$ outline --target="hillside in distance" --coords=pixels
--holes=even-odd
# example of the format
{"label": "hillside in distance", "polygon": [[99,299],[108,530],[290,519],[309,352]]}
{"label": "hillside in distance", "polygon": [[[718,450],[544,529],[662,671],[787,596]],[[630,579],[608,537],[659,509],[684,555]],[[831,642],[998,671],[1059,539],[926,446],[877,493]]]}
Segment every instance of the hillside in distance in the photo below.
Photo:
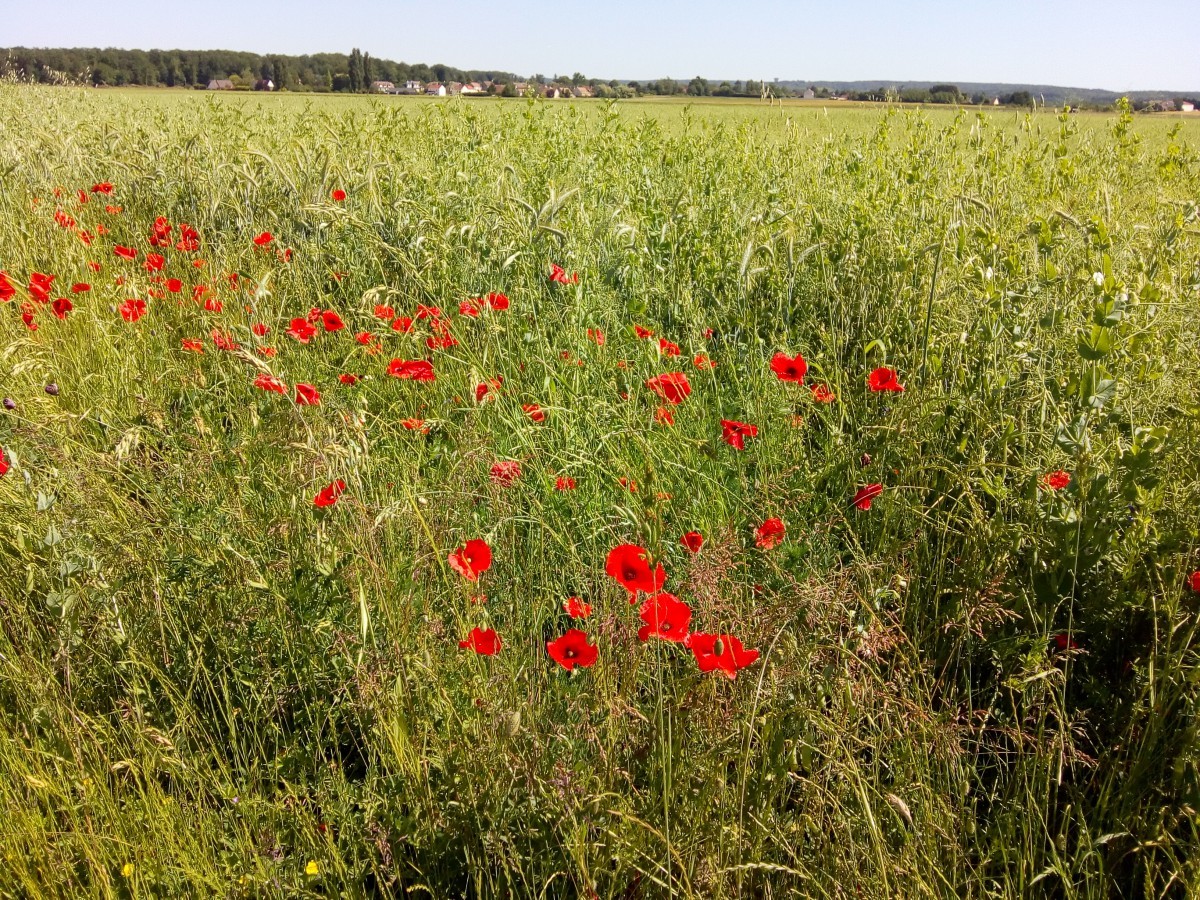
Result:
{"label": "hillside in distance", "polygon": [[1055,85],[941,81],[902,81],[879,79],[878,80],[828,81],[780,80],[775,84],[791,89],[825,88],[834,93],[873,91],[881,88],[893,90],[908,89],[928,89],[940,84],[954,84],[966,95],[982,94],[993,97],[1025,92],[1049,106],[1060,106],[1064,104],[1110,104],[1123,96],[1135,101],[1200,96],[1200,90],[1141,90],[1120,92],[1103,89],[1060,86]]}

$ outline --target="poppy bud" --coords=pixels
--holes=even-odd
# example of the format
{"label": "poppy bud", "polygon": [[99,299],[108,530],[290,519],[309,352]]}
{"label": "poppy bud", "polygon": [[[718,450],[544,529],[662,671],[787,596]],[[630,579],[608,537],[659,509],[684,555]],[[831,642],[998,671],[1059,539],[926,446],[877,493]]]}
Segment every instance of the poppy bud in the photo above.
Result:
{"label": "poppy bud", "polygon": [[871,456],[867,453],[863,453],[860,458],[860,468],[866,468],[871,464],[872,460]]}
{"label": "poppy bud", "polygon": [[59,394],[60,390],[59,386],[54,382],[46,384],[44,389],[47,394],[51,396],[56,396]]}
{"label": "poppy bud", "polygon": [[718,657],[724,654],[724,642],[719,638],[715,640],[713,647],[713,654]]}
{"label": "poppy bud", "polygon": [[3,401],[4,408],[11,411],[16,409],[16,402],[12,398],[6,397]]}

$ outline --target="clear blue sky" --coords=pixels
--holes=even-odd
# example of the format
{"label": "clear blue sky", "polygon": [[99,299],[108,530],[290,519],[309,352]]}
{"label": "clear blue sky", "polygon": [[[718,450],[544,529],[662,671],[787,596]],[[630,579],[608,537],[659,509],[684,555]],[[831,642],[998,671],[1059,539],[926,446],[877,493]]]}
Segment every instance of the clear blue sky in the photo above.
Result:
{"label": "clear blue sky", "polygon": [[265,2],[250,0],[0,0],[0,46],[228,49],[270,53],[347,52],[355,46],[380,58],[552,76],[580,71],[591,77],[641,79],[666,76],[746,79],[995,81],[1106,88],[1200,91],[1200,2],[1196,0],[1011,0],[986,3],[979,0],[911,0],[904,4],[869,0],[592,0],[536,4],[473,0],[350,0]]}

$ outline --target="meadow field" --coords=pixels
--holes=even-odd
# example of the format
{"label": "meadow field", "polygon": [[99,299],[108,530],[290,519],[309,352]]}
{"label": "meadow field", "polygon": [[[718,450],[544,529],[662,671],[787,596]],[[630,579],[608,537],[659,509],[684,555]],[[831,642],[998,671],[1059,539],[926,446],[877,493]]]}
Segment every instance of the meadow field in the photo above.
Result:
{"label": "meadow field", "polygon": [[722,103],[418,100],[0,87],[0,876],[0,897],[1190,898],[1200,891],[1200,121],[1163,117]]}

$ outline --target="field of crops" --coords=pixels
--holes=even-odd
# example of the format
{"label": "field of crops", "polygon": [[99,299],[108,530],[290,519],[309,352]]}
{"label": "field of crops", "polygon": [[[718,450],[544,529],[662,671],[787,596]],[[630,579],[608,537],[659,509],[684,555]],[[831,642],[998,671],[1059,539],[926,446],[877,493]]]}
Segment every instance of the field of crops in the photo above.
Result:
{"label": "field of crops", "polygon": [[724,104],[419,101],[0,87],[0,897],[1192,897],[1200,890],[1200,124],[1153,118]]}

